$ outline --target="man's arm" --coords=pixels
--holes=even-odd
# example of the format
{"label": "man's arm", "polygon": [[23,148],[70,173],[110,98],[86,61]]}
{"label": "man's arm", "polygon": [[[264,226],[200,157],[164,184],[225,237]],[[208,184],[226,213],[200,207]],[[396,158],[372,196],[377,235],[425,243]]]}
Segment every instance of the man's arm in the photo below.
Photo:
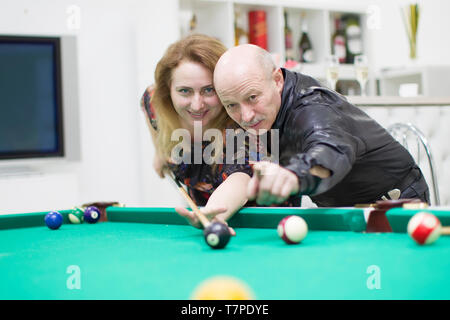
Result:
{"label": "man's arm", "polygon": [[[322,193],[330,189],[340,181],[349,173],[356,158],[357,150],[363,145],[361,141],[348,132],[348,123],[345,122],[345,118],[329,106],[319,104],[302,107],[295,117],[291,115],[292,120],[285,123],[284,134],[289,134],[293,142],[285,145],[291,150],[280,150],[281,158],[285,152],[292,155],[288,160],[284,160],[283,167],[273,163],[269,167],[272,174],[259,174],[249,182],[248,195],[250,200],[256,199],[257,203],[267,205],[273,203],[280,203],[293,195],[314,195]],[[254,166],[254,170],[259,171],[261,166]]]}
{"label": "man's arm", "polygon": [[322,179],[324,179],[330,177],[331,173],[328,169],[321,166],[314,166],[309,170],[310,174],[318,177]]}

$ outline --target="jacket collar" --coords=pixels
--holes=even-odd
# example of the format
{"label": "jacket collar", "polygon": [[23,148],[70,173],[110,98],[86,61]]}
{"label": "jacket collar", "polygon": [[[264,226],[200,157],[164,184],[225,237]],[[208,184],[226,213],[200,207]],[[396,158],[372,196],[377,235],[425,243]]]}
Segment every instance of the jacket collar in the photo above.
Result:
{"label": "jacket collar", "polygon": [[282,72],[284,79],[284,83],[282,92],[281,97],[281,105],[278,112],[277,116],[272,126],[272,129],[278,129],[281,131],[280,134],[281,135],[283,131],[283,127],[285,122],[289,107],[292,103],[292,100],[294,96],[292,93],[294,86],[296,82],[295,79],[296,77],[294,73],[285,69],[286,68],[280,68]]}

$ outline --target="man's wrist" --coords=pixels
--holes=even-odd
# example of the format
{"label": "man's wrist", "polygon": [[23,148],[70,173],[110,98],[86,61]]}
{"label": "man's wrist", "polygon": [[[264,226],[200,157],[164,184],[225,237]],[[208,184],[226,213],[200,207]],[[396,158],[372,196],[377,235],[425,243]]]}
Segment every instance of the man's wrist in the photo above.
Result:
{"label": "man's wrist", "polygon": [[321,178],[317,176],[312,174],[307,170],[302,170],[296,171],[295,168],[290,168],[290,166],[289,166],[285,168],[295,174],[298,180],[298,192],[294,195],[298,195],[298,196],[314,194],[314,193],[317,189],[321,180]]}

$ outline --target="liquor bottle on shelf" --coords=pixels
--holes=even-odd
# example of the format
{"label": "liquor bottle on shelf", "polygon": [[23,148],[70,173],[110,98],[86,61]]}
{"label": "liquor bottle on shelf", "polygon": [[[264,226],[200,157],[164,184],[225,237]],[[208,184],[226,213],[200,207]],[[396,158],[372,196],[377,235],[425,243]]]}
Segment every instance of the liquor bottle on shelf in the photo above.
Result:
{"label": "liquor bottle on shelf", "polygon": [[192,34],[196,32],[197,24],[197,18],[195,13],[194,13],[191,18],[190,23],[189,32]]}
{"label": "liquor bottle on shelf", "polygon": [[257,10],[248,12],[249,32],[249,43],[257,45],[266,50],[268,49],[267,44],[267,33],[266,12],[263,10]]}
{"label": "liquor bottle on shelf", "polygon": [[306,18],[304,12],[301,16],[301,26],[302,31],[299,42],[299,61],[302,63],[310,63],[314,62],[314,53],[312,43],[310,40],[308,33],[308,27]]}
{"label": "liquor bottle on shelf", "polygon": [[294,60],[294,53],[292,37],[292,31],[288,23],[288,15],[286,11],[284,11],[284,20],[285,24],[284,28],[285,46],[285,54],[286,52],[285,61]]}
{"label": "liquor bottle on shelf", "polygon": [[358,16],[354,15],[347,15],[344,19],[346,22],[346,26],[345,31],[347,42],[347,50],[346,63],[350,64],[354,63],[355,56],[363,54],[363,50],[362,33],[360,25]]}
{"label": "liquor bottle on shelf", "polygon": [[336,56],[338,59],[339,63],[346,63],[347,52],[346,39],[345,32],[344,34],[343,21],[339,18],[341,17],[336,17],[335,20],[335,31],[332,37],[332,54]]}
{"label": "liquor bottle on shelf", "polygon": [[242,26],[241,19],[242,16],[240,10],[235,10],[234,24],[235,42],[235,46],[248,43],[248,35],[246,31],[240,26]]}

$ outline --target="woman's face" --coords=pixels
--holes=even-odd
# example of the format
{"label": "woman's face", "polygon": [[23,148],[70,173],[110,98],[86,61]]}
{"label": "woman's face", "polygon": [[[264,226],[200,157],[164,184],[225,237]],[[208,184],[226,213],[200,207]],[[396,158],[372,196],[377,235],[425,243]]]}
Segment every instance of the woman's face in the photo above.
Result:
{"label": "woman's face", "polygon": [[212,72],[199,63],[187,61],[183,61],[173,70],[172,77],[172,81],[170,90],[172,102],[183,126],[187,128],[194,128],[194,121],[201,122],[202,127],[207,127],[210,122],[220,114],[223,108],[213,86],[213,77]]}

